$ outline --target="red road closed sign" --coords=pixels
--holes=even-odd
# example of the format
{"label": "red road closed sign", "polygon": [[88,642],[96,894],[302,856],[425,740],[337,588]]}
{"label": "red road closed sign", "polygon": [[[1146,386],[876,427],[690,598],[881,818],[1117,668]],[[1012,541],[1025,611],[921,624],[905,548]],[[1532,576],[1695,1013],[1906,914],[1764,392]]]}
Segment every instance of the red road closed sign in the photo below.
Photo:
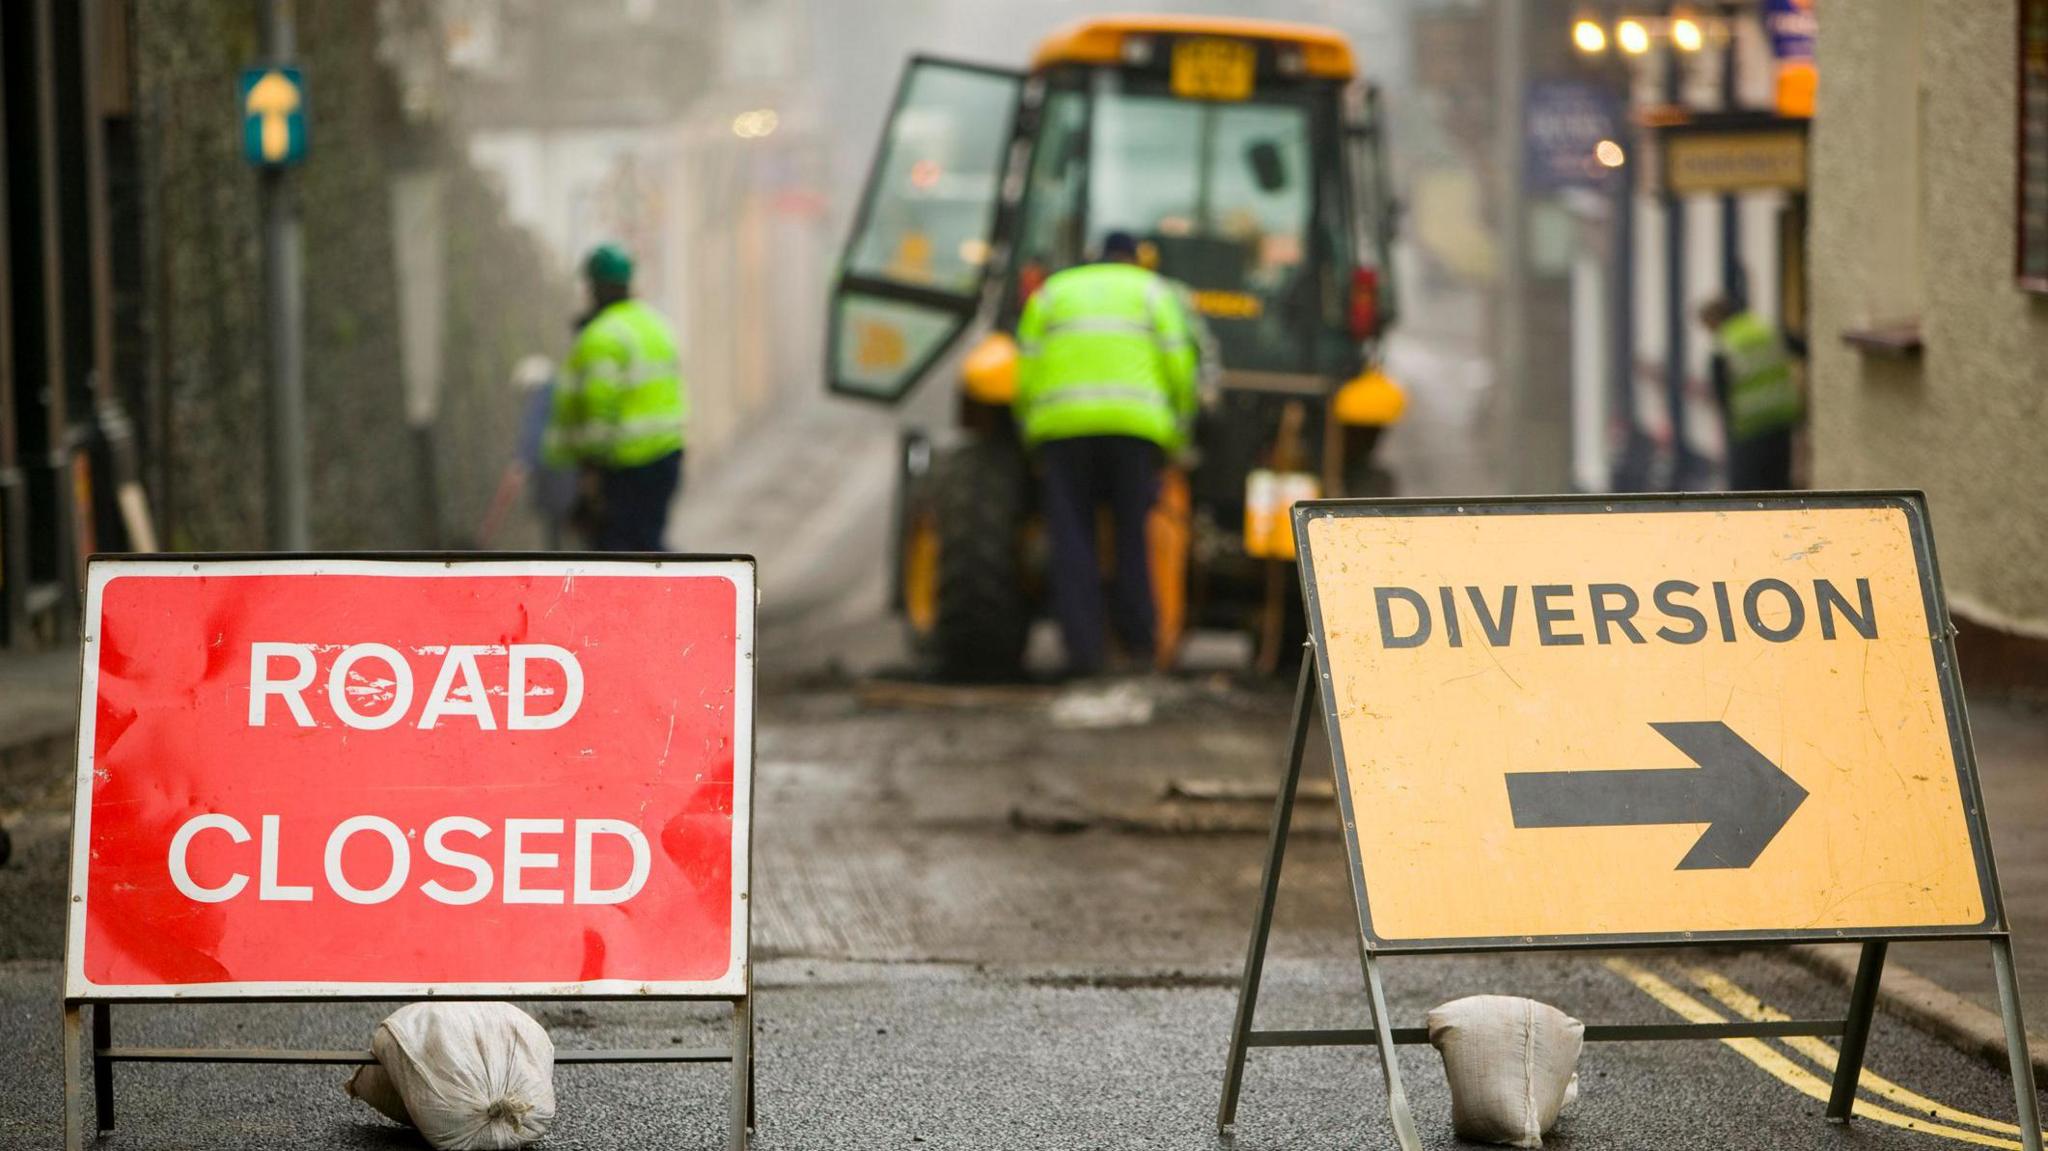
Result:
{"label": "red road closed sign", "polygon": [[749,791],[752,758],[754,570],[750,560],[437,560],[282,558],[249,560],[94,560],[88,578],[66,993],[70,998],[637,994],[730,997],[746,994]]}

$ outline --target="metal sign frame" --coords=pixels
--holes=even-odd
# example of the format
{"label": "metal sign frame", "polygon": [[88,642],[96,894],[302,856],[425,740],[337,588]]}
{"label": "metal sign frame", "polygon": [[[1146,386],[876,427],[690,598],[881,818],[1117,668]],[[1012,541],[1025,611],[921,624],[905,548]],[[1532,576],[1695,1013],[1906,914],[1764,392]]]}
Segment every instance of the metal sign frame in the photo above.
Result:
{"label": "metal sign frame", "polygon": [[[361,553],[93,555],[90,559],[80,627],[81,672],[74,822],[63,1000],[64,1123],[66,1151],[81,1151],[86,1138],[84,1088],[78,1071],[89,1053],[97,1132],[114,1129],[113,1068],[118,1063],[361,1065],[376,1062],[369,1050],[316,1050],[261,1047],[173,1048],[116,1045],[112,1033],[113,1004],[340,1002],[377,1002],[391,999],[727,1003],[732,1008],[728,1046],[557,1050],[555,1064],[728,1063],[731,1077],[727,1151],[746,1151],[755,1123],[753,980],[751,949],[751,798],[758,692],[754,626],[759,583],[752,556],[639,553]],[[137,987],[95,985],[84,979],[82,970],[96,682],[100,593],[109,579],[141,569],[176,566],[227,574],[341,574],[390,571],[395,564],[418,569],[405,574],[420,577],[530,574],[536,570],[587,569],[610,575],[652,577],[662,568],[720,566],[736,586],[735,695],[734,790],[732,963],[721,979],[690,984],[603,980],[580,983],[356,984],[333,983],[216,985]],[[92,1006],[92,1045],[85,1045],[83,1008]]]}
{"label": "metal sign frame", "polygon": [[[1725,945],[1730,942],[1781,945],[1820,939],[1861,944],[1860,960],[1843,1018],[1663,1024],[1590,1024],[1583,1029],[1586,1042],[1838,1036],[1842,1045],[1825,1114],[1829,1122],[1846,1123],[1851,1118],[1889,940],[1983,940],[1989,943],[1998,987],[2024,1151],[2042,1151],[2040,1119],[2007,924],[1984,817],[1949,617],[1925,513],[1925,494],[1913,490],[1783,494],[1498,497],[1462,500],[1432,499],[1328,500],[1298,504],[1293,511],[1310,635],[1304,649],[1281,787],[1278,792],[1232,1032],[1217,1122],[1219,1134],[1232,1135],[1248,1051],[1256,1047],[1374,1047],[1380,1058],[1392,1124],[1402,1151],[1421,1151],[1420,1141],[1394,1056],[1397,1045],[1428,1044],[1427,1028],[1391,1026],[1380,965],[1385,954],[1426,955]],[[1310,517],[1337,516],[1642,513],[1778,507],[1848,508],[1887,506],[1907,508],[1949,730],[1986,901],[1986,923],[1970,930],[1897,928],[1812,932],[1780,931],[1531,937],[1391,943],[1374,937],[1331,675],[1326,664],[1327,637],[1307,542]],[[1359,929],[1360,954],[1371,1024],[1363,1029],[1255,1029],[1256,1007],[1305,748],[1319,713],[1329,742]]]}

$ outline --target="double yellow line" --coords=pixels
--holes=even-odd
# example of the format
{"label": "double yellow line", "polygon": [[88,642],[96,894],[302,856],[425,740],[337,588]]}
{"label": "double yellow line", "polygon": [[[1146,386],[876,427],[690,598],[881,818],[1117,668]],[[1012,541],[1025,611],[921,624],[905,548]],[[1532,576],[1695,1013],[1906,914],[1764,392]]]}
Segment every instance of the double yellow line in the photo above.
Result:
{"label": "double yellow line", "polygon": [[[1853,1115],[1887,1125],[1984,1147],[2021,1149],[2016,1125],[1962,1111],[1921,1095],[1864,1068],[1860,1080],[1860,1088],[1914,1113],[1910,1114],[1858,1099]],[[1606,966],[1662,1005],[1692,1023],[1726,1023],[1725,1016],[1649,970],[1619,956],[1606,961]],[[1720,1041],[1781,1082],[1823,1103],[1830,1099],[1832,1085],[1758,1038],[1729,1038]],[[1701,990],[1744,1019],[1761,1022],[1786,1020],[1790,1017],[1765,1004],[1718,972],[1700,966],[1687,966],[1685,975]],[[1831,1074],[1836,1067],[1837,1050],[1816,1036],[1785,1037],[1784,1044]]]}

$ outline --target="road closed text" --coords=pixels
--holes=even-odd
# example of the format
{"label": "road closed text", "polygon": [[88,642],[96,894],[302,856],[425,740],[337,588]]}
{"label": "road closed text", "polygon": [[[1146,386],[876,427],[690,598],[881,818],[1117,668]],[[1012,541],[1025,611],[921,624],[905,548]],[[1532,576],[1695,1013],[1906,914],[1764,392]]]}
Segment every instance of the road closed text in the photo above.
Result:
{"label": "road closed text", "polygon": [[[372,642],[338,645],[259,641],[250,645],[248,716],[249,727],[289,722],[301,727],[321,726],[307,700],[325,701],[325,709],[345,727],[378,731],[405,723],[426,731],[451,718],[465,718],[481,730],[501,729],[492,696],[504,697],[504,730],[550,730],[568,724],[582,705],[585,683],[582,667],[572,652],[552,644],[440,645],[415,649],[420,654],[439,657],[439,665],[423,694],[409,658],[391,645]],[[502,679],[485,675],[483,658],[503,657]],[[321,654],[338,648],[322,677],[318,665]]]}
{"label": "road closed text", "polygon": [[[313,902],[317,885],[344,902],[368,906],[390,901],[419,876],[417,891],[446,906],[477,904],[495,896],[500,904],[620,904],[632,899],[646,885],[652,861],[648,841],[638,826],[619,819],[510,818],[495,827],[477,818],[453,814],[433,821],[419,834],[379,815],[346,817],[327,832],[318,875],[280,874],[286,825],[278,814],[260,815],[254,835],[246,822],[228,814],[210,813],[189,818],[172,834],[166,863],[173,888],[193,902],[214,904],[245,897],[261,902]],[[204,851],[208,866],[197,866],[194,857]],[[366,842],[351,854],[353,840]]]}
{"label": "road closed text", "polygon": [[1744,583],[1669,579],[1641,587],[1619,582],[1482,586],[1377,586],[1373,590],[1380,644],[1387,649],[1407,649],[1439,644],[1457,649],[1469,641],[1499,648],[1519,644],[1565,646],[1662,643],[1679,645],[1765,641],[1780,644],[1805,636],[1831,641],[1852,636],[1875,641],[1880,630],[1869,579],[1858,578],[1846,587],[1826,578],[1796,582],[1767,577]]}

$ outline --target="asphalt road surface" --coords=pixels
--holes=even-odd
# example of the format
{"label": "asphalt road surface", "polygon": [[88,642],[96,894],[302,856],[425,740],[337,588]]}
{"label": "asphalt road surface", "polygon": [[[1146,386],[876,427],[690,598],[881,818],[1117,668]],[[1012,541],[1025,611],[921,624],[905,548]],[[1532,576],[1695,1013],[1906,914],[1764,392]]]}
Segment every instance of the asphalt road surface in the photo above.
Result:
{"label": "asphalt road surface", "polygon": [[[1288,707],[1285,691],[1194,676],[1069,694],[1034,687],[962,694],[882,681],[792,683],[769,695],[760,730],[756,932],[761,1147],[1198,1148],[1218,1146],[1212,1127],[1242,950],[1263,851],[1262,823]],[[1550,1141],[1560,1148],[1930,1148],[1950,1142],[2015,1147],[2006,1075],[1888,1018],[1879,1020],[1868,1067],[1908,1094],[1863,1096],[1886,1115],[1838,1129],[1821,1119],[1825,1046],[1644,1043],[1590,1046],[1581,1062],[1582,1097]],[[1387,969],[1396,1023],[1416,1024],[1430,1005],[1481,991],[1530,995],[1590,1021],[1678,1021],[1685,1013],[1778,1010],[1800,1017],[1840,1011],[1844,991],[1775,956],[1704,952],[1390,960]],[[119,1071],[116,1148],[414,1147],[414,1138],[343,1095],[339,1069],[133,1066]],[[1305,801],[1283,890],[1264,1026],[1361,1027],[1366,1017],[1332,805]],[[1234,1142],[1238,1148],[1393,1147],[1375,1058],[1362,1050],[1255,1051]],[[560,1114],[549,1147],[717,1147],[727,1082],[721,1069],[577,1067],[559,1070]],[[0,1079],[0,1147],[51,1147],[59,1140],[58,964],[53,958],[0,964],[0,1040],[13,1055]],[[115,1021],[121,1043],[361,1046],[385,1006],[124,1007]],[[714,1009],[633,1004],[537,1008],[562,1047],[715,1042],[721,1025]],[[1429,1145],[1452,1146],[1447,1089],[1434,1051],[1411,1047],[1400,1058]],[[1244,799],[1170,799],[1172,786]]]}
{"label": "asphalt road surface", "polygon": [[[902,659],[880,607],[880,532],[893,434],[886,424],[801,413],[693,489],[672,541],[683,548],[761,553],[763,705],[758,732],[754,934],[759,1012],[759,1146],[766,1148],[1218,1148],[1214,1114],[1289,708],[1288,688],[1225,671],[1242,652],[1224,637],[1203,637],[1196,670],[1168,680],[953,690],[877,673]],[[1842,1128],[1820,1118],[1832,1047],[1815,1041],[1594,1044],[1580,1062],[1582,1094],[1547,1144],[1556,1148],[1909,1149],[2018,1145],[2007,1073],[1883,1016],[1872,1039],[1859,1121]],[[1590,1022],[1663,1022],[1777,1012],[1803,1017],[1841,1012],[1846,991],[1771,953],[1696,952],[1391,959],[1386,966],[1395,1024],[1415,1025],[1434,1004],[1483,992],[1533,996]],[[60,1140],[59,998],[65,793],[61,771],[15,789],[22,850],[1,874],[0,1148],[54,1148]],[[118,1072],[116,1148],[412,1148],[422,1143],[343,1094],[338,1068],[125,1066]],[[1366,1019],[1350,893],[1326,783],[1299,806],[1260,1017],[1261,1026],[1360,1027]],[[1233,1144],[1241,1150],[1394,1147],[1376,1057],[1366,1050],[1254,1051]],[[546,1145],[553,1148],[722,1147],[727,1078],[722,1067],[564,1067],[557,1071],[560,1114]],[[363,1046],[388,1005],[123,1007],[114,1022],[121,1044]],[[537,1006],[561,1048],[719,1043],[719,1010],[675,1005]],[[1399,1057],[1426,1143],[1453,1147],[1448,1090],[1435,1052],[1407,1047]],[[1318,738],[1306,778],[1329,779]]]}

